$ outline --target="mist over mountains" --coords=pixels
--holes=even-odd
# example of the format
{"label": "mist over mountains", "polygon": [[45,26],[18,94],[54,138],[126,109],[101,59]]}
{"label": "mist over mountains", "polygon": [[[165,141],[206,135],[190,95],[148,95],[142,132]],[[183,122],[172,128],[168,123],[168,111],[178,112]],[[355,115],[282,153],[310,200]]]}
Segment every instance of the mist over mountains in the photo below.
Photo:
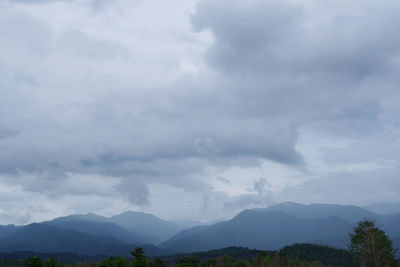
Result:
{"label": "mist over mountains", "polygon": [[105,217],[94,214],[77,214],[58,218],[48,221],[21,226],[0,226],[0,251],[9,253],[21,251],[30,251],[44,253],[72,253],[91,256],[104,255],[115,256],[120,255],[127,256],[132,249],[137,246],[142,246],[148,256],[211,250],[232,246],[245,247],[266,250],[276,250],[295,243],[311,243],[331,246],[337,248],[346,248],[349,244],[349,234],[358,221],[366,219],[375,221],[379,227],[385,231],[393,241],[396,248],[400,247],[400,214],[380,215],[362,207],[325,204],[319,204],[305,205],[287,202],[260,209],[244,210],[230,220],[208,225],[202,225],[189,228],[176,223],[163,220],[153,215],[137,212],[127,212],[111,217]]}
{"label": "mist over mountains", "polygon": [[389,214],[393,214],[400,213],[400,203],[378,203],[374,204],[371,204],[366,206],[365,208],[377,214],[385,215]]}

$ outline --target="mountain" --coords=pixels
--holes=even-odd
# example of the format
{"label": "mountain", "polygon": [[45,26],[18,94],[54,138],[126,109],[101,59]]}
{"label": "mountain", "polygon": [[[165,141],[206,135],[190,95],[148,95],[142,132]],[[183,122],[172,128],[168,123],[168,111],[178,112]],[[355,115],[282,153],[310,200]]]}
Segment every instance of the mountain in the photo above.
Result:
{"label": "mountain", "polygon": [[372,220],[392,238],[400,236],[400,214],[386,215],[378,215],[366,209],[349,205],[317,204],[305,205],[296,203],[286,202],[263,209],[245,210],[231,220],[211,225],[194,227],[183,231],[161,244],[161,247],[182,252],[188,252],[220,248],[230,246],[245,246],[257,249],[278,249],[285,245],[296,243],[312,243],[346,249],[349,244],[349,235],[357,222],[365,219]]}
{"label": "mountain", "polygon": [[400,259],[400,236],[392,239],[393,243],[393,248],[397,249],[396,258],[399,259]]}
{"label": "mountain", "polygon": [[4,238],[10,235],[16,231],[16,230],[20,228],[19,226],[11,225],[4,225],[6,226],[0,225],[0,239]]}
{"label": "mountain", "polygon": [[54,221],[44,222],[46,224],[52,225],[60,228],[72,230],[79,232],[101,237],[112,237],[116,239],[120,240],[129,244],[144,244],[152,242],[152,238],[136,232],[128,230],[114,223],[94,221],[80,220],[52,220]]}
{"label": "mountain", "polygon": [[[29,251],[45,253],[71,253],[83,255],[102,255],[115,256],[119,255],[124,256],[129,256],[129,252],[136,246],[132,244],[129,245],[117,239],[108,237],[99,237],[71,230],[59,228],[51,225],[34,223],[20,228],[15,231],[7,237],[0,240],[0,251],[3,252]],[[153,246],[148,245],[143,247],[147,255],[161,255],[168,254],[168,252],[157,248]]]}
{"label": "mountain", "polygon": [[136,212],[130,211],[114,216],[110,218],[110,222],[115,223],[127,229],[132,231],[139,232],[147,236],[151,236],[153,239],[153,244],[161,243],[163,241],[171,237],[187,227],[178,224],[163,220],[153,215],[140,212]]}
{"label": "mountain", "polygon": [[376,222],[378,227],[379,227],[383,230],[391,237],[400,237],[400,214],[395,214],[391,215],[383,215],[378,218]]}
{"label": "mountain", "polygon": [[191,220],[181,220],[179,221],[174,221],[174,223],[175,223],[182,226],[186,228],[192,228],[190,227],[200,226],[210,224],[212,223],[207,223],[199,221]]}
{"label": "mountain", "polygon": [[263,210],[270,210],[281,211],[297,217],[321,219],[324,218],[335,217],[340,218],[350,223],[355,226],[357,222],[361,221],[365,219],[375,221],[378,227],[382,229],[390,236],[400,236],[400,219],[400,213],[398,214],[379,215],[367,209],[355,206],[347,205],[321,204],[316,204],[306,205],[288,202],[283,203],[268,207]]}
{"label": "mountain", "polygon": [[352,224],[356,224],[358,221],[366,219],[375,220],[380,216],[366,209],[355,206],[349,205],[322,204],[316,204],[306,205],[295,203],[289,202],[285,202],[275,205],[271,206],[263,210],[273,211],[279,211],[298,217],[302,218],[321,219],[332,217],[336,217],[344,220]]}
{"label": "mountain", "polygon": [[365,206],[365,208],[377,214],[383,215],[394,214],[400,214],[400,203],[378,203],[374,204],[371,204],[367,206]]}
{"label": "mountain", "polygon": [[[47,222],[46,223],[58,226],[63,228],[70,229],[99,236],[106,236],[113,237],[122,241],[143,244],[152,244],[156,245],[166,240],[184,229],[189,227],[163,220],[153,215],[140,212],[129,211],[110,217],[104,217],[92,213],[84,214],[76,214],[57,218]],[[88,222],[93,222],[94,230],[90,227]]]}
{"label": "mountain", "polygon": [[73,214],[68,216],[60,217],[59,217],[47,222],[49,222],[56,223],[70,221],[85,221],[104,222],[109,222],[109,218],[105,217],[92,213],[88,213],[86,214]]}
{"label": "mountain", "polygon": [[[304,218],[309,218],[320,219],[332,217],[336,217],[344,220],[350,223],[354,227],[358,221],[366,219],[375,221],[377,226],[386,232],[391,237],[395,237],[400,236],[400,214],[379,215],[369,210],[355,206],[347,205],[323,204],[316,204],[306,205],[289,202],[282,203],[269,207],[263,210],[268,210],[281,211],[294,216]],[[333,237],[328,240],[316,240],[319,244],[332,245],[348,239],[347,232],[346,235],[336,236],[336,242],[332,243],[332,239]]]}
{"label": "mountain", "polygon": [[[339,218],[332,217],[321,219],[303,218],[290,215],[280,211],[262,210],[264,211],[245,210],[232,219],[227,221],[208,226],[203,226],[192,228],[182,232],[163,243],[160,247],[181,252],[188,252],[208,250],[231,246],[237,246],[261,249],[275,250],[287,245],[295,243],[306,243],[315,240],[323,239],[328,241],[331,237],[335,244],[333,237],[351,232],[351,224],[344,220]],[[344,247],[343,243],[336,243],[335,247]]]}

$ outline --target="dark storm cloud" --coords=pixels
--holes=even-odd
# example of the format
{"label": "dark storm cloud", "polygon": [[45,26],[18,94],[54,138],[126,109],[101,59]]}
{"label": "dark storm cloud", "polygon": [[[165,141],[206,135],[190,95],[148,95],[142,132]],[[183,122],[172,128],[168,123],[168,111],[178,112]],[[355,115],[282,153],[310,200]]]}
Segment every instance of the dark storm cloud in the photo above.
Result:
{"label": "dark storm cloud", "polygon": [[[346,15],[346,5],[341,2],[336,5],[329,2],[335,17],[331,20],[327,19],[314,26],[308,15],[305,4],[286,1],[252,1],[248,2],[232,1],[218,1],[204,0],[199,2],[193,21],[196,30],[210,29],[215,37],[215,41],[208,54],[208,60],[223,70],[248,73],[254,72],[261,76],[293,74],[310,74],[323,75],[327,73],[334,73],[342,78],[350,76],[357,80],[381,72],[390,64],[390,59],[399,52],[399,38],[395,35],[400,22],[395,17],[398,4],[392,1],[386,5],[379,5],[370,1],[360,7],[361,13],[357,15],[350,13]],[[324,4],[314,4],[320,8],[325,8]],[[372,12],[367,8],[375,8]]]}
{"label": "dark storm cloud", "polygon": [[[287,115],[287,119],[302,123],[306,120],[331,121],[335,124],[351,120],[354,126],[348,124],[342,132],[355,130],[361,123],[377,125],[377,117],[380,112],[380,103],[382,96],[393,93],[385,76],[388,69],[396,68],[393,64],[393,59],[400,53],[399,44],[400,40],[395,33],[400,21],[394,17],[395,10],[399,10],[399,5],[392,1],[385,7],[370,1],[364,4],[359,15],[347,11],[345,3],[333,4],[329,1],[333,18],[324,20],[319,23],[313,21],[310,15],[304,4],[284,1],[255,1],[245,2],[211,1],[203,0],[198,3],[196,13],[192,18],[196,30],[210,29],[214,36],[215,40],[208,53],[208,62],[236,82],[228,91],[251,104],[246,106],[244,112],[259,116],[263,114],[274,114],[277,118]],[[326,7],[316,3],[316,9]],[[369,132],[374,129],[366,129],[363,125],[362,130]]]}
{"label": "dark storm cloud", "polygon": [[196,13],[193,17],[193,25],[196,30],[201,30],[208,28],[212,31],[216,39],[214,44],[208,52],[208,60],[212,63],[228,71],[244,71],[269,72],[276,67],[275,59],[273,52],[275,44],[283,45],[296,38],[302,21],[302,9],[286,1],[255,1],[245,2],[235,1],[228,3],[228,1],[200,1],[197,6]]}

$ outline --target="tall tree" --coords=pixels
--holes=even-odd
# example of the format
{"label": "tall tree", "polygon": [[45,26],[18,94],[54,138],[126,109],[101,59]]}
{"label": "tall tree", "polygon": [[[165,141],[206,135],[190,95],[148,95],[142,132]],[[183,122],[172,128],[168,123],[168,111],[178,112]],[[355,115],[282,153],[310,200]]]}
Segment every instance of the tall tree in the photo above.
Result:
{"label": "tall tree", "polygon": [[144,267],[147,265],[146,261],[146,257],[145,257],[143,249],[140,247],[136,247],[132,252],[131,250],[131,254],[134,258],[133,262],[132,260],[132,265],[135,267]]}
{"label": "tall tree", "polygon": [[35,256],[33,257],[32,257],[27,260],[26,259],[25,266],[28,267],[44,267],[44,262],[41,260],[42,259],[36,256]]}
{"label": "tall tree", "polygon": [[386,236],[385,232],[376,227],[373,221],[364,220],[359,222],[357,226],[354,228],[354,232],[350,235],[351,241],[350,251],[355,256],[362,266],[368,265],[376,267],[390,267],[395,266],[395,252],[392,246],[392,241]]}

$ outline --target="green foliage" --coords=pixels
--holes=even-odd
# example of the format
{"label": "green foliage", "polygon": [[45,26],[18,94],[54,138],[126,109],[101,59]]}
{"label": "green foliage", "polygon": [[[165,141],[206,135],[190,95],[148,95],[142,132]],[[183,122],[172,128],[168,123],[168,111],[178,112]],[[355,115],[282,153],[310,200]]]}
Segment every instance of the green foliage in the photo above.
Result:
{"label": "green foliage", "polygon": [[365,220],[358,223],[357,227],[354,228],[354,233],[350,234],[351,242],[350,251],[357,259],[361,265],[365,264],[376,267],[388,267],[395,266],[395,257],[394,259],[395,252],[392,246],[392,241],[386,236],[385,232],[376,227],[374,222]]}
{"label": "green foliage", "polygon": [[145,257],[143,249],[140,247],[136,247],[131,253],[134,258],[134,259],[132,262],[132,267],[146,267],[147,265],[146,257]]}
{"label": "green foliage", "polygon": [[153,258],[155,259],[150,260],[149,264],[147,265],[150,267],[167,267],[167,265],[158,257]]}
{"label": "green foliage", "polygon": [[197,257],[185,257],[178,259],[176,262],[176,266],[179,267],[194,267],[199,265],[200,263],[200,259]]}
{"label": "green foliage", "polygon": [[127,258],[123,257],[116,257],[114,261],[114,262],[113,266],[116,267],[128,267],[129,265],[129,260]]}
{"label": "green foliage", "polygon": [[15,267],[25,266],[26,260],[22,259],[0,259],[0,266]]}
{"label": "green foliage", "polygon": [[[352,264],[349,252],[342,250],[311,244],[296,244],[294,245],[285,247],[278,252],[264,251],[260,251],[250,258],[248,252],[252,250],[240,248],[229,248],[225,251],[234,252],[234,255],[241,254],[246,256],[243,258],[235,258],[228,255],[221,255],[216,257],[200,258],[191,254],[177,258],[173,261],[169,258],[168,264],[158,257],[147,259],[142,248],[138,247],[134,249],[131,253],[134,258],[130,260],[124,257],[112,257],[96,262],[87,261],[65,266],[68,267],[168,267],[166,266],[177,267],[341,267],[360,266]],[[27,266],[28,267],[59,267],[64,266],[56,260],[51,258],[46,261],[42,261],[39,257],[32,257],[24,262],[18,261],[10,261],[8,265],[0,261],[0,266],[15,267]],[[368,240],[355,235],[362,234],[368,229],[376,227],[372,224],[368,223],[362,224],[361,221],[359,225],[355,230],[352,241]],[[390,267],[395,266],[394,262],[384,261],[378,265],[374,263],[364,261],[366,267]],[[210,254],[221,254],[221,250],[214,250]],[[379,229],[371,232],[382,234]],[[375,244],[379,244],[383,241],[379,239]],[[381,244],[387,244],[386,241]],[[206,255],[206,252],[200,255]]]}
{"label": "green foliage", "polygon": [[295,244],[291,246],[286,246],[280,250],[281,254],[288,257],[292,259],[297,259],[299,262],[310,261],[308,262],[317,261],[330,265],[352,265],[352,260],[351,256],[348,251],[319,245],[311,244]]}
{"label": "green foliage", "polygon": [[52,258],[50,258],[45,262],[45,266],[48,267],[59,267],[63,266],[63,265],[59,263],[56,259]]}
{"label": "green foliage", "polygon": [[33,257],[32,257],[27,260],[26,259],[25,266],[28,267],[43,267],[45,266],[43,261],[39,257],[35,256]]}
{"label": "green foliage", "polygon": [[216,258],[224,256],[228,256],[233,258],[236,259],[249,259],[255,257],[261,253],[263,252],[272,255],[272,252],[268,251],[263,251],[254,249],[250,249],[241,247],[228,247],[226,248],[218,249],[202,252],[189,253],[184,255],[176,255],[166,256],[162,257],[169,262],[174,262],[178,259],[182,257],[198,257],[201,261],[205,261],[208,259],[212,258]]}

